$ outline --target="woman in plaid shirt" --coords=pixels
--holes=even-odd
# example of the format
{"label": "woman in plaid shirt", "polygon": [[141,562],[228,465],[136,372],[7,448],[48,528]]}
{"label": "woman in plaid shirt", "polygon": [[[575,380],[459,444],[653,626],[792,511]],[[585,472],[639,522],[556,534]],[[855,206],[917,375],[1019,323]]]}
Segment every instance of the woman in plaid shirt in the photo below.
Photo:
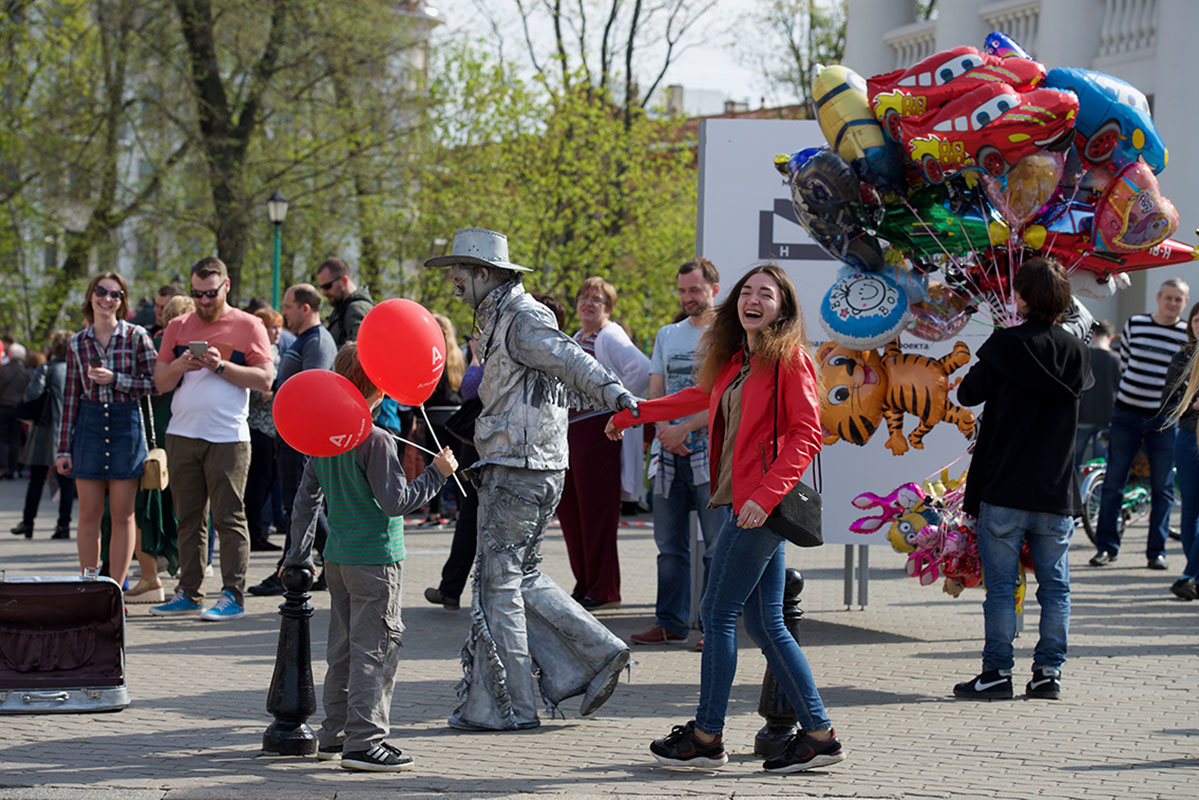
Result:
{"label": "woman in plaid shirt", "polygon": [[153,370],[157,353],[145,328],[126,322],[128,290],[123,279],[113,271],[94,276],[86,290],[82,313],[90,325],[72,337],[68,347],[66,386],[56,465],[59,474],[75,477],[79,506],[77,545],[81,568],[100,566],[100,526],[107,491],[112,531],[109,562],[111,577],[122,586],[134,550],[134,510],[136,493],[147,453],[138,400],[154,391]]}

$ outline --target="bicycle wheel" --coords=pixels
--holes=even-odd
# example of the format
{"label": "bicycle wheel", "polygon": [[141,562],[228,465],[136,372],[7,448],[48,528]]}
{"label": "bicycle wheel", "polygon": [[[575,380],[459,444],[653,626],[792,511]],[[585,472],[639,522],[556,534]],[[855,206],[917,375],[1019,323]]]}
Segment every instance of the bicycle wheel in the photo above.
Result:
{"label": "bicycle wheel", "polygon": [[1091,543],[1097,545],[1097,537],[1096,533],[1104,478],[1106,470],[1102,467],[1091,470],[1084,478],[1081,489],[1082,507],[1082,520],[1084,529]]}

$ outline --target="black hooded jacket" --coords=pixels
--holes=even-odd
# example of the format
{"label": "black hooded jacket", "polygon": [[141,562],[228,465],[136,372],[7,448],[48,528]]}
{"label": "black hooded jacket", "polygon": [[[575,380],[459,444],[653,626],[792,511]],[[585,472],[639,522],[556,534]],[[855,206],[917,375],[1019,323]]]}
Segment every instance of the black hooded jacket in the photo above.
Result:
{"label": "black hooded jacket", "polygon": [[1074,464],[1074,448],[1080,394],[1094,383],[1087,348],[1079,339],[1055,325],[1039,322],[1028,322],[1012,328],[996,330],[977,352],[978,360],[957,389],[958,403],[968,406],[986,403],[966,485],[964,509],[977,517],[980,502],[1022,510],[1075,516],[1081,507]]}

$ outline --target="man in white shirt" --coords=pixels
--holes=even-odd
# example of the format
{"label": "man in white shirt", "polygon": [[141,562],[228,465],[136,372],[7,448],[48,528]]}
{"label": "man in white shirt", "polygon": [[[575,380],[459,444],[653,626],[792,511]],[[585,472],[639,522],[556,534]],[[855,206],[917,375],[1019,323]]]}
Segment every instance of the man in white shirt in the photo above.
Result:
{"label": "man in white shirt", "polygon": [[[275,373],[266,330],[259,319],[225,303],[230,286],[225,264],[213,256],[199,260],[191,271],[191,292],[197,311],[173,319],[164,332],[153,379],[159,392],[174,391],[166,440],[171,490],[178,522],[180,585],[174,598],[149,610],[153,616],[200,615],[201,619],[217,621],[242,617],[250,538],[243,503],[250,458],[248,415],[249,390],[269,391]],[[207,518],[204,511],[209,504],[219,540],[223,590],[215,605],[204,611],[202,587],[207,550]]]}

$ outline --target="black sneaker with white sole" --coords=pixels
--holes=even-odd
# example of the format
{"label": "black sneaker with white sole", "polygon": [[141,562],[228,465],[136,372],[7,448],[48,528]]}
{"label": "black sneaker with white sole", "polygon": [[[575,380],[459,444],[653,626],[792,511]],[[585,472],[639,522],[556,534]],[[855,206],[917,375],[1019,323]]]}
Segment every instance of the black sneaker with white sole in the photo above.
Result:
{"label": "black sneaker with white sole", "polygon": [[832,737],[825,741],[820,741],[805,733],[797,733],[790,738],[779,755],[765,761],[763,766],[766,772],[781,774],[788,774],[831,765],[843,761],[846,757],[840,742],[837,738],[834,730],[830,729]]}
{"label": "black sneaker with white sole", "polygon": [[328,761],[341,760],[343,752],[343,745],[337,744],[338,745],[319,746],[317,753],[317,758],[321,761]]}
{"label": "black sneaker with white sole", "polygon": [[1060,676],[1055,672],[1044,669],[1034,669],[1032,678],[1026,685],[1026,696],[1030,698],[1050,699],[1055,700],[1060,699]]}
{"label": "black sneaker with white sole", "polygon": [[395,772],[413,769],[413,760],[410,756],[403,754],[401,750],[385,742],[381,742],[365,751],[346,752],[342,754],[341,765],[344,769],[378,772]]}
{"label": "black sneaker with white sole", "polygon": [[1010,670],[989,670],[968,681],[956,684],[954,688],[954,696],[961,699],[984,700],[1009,699],[1013,698],[1013,691]]}
{"label": "black sneaker with white sole", "polygon": [[712,743],[702,743],[695,735],[695,721],[690,721],[684,725],[673,727],[671,733],[662,739],[654,740],[650,746],[651,752],[660,763],[669,766],[678,766],[712,768],[719,768],[727,763],[728,757],[723,746],[722,736],[718,735]]}

